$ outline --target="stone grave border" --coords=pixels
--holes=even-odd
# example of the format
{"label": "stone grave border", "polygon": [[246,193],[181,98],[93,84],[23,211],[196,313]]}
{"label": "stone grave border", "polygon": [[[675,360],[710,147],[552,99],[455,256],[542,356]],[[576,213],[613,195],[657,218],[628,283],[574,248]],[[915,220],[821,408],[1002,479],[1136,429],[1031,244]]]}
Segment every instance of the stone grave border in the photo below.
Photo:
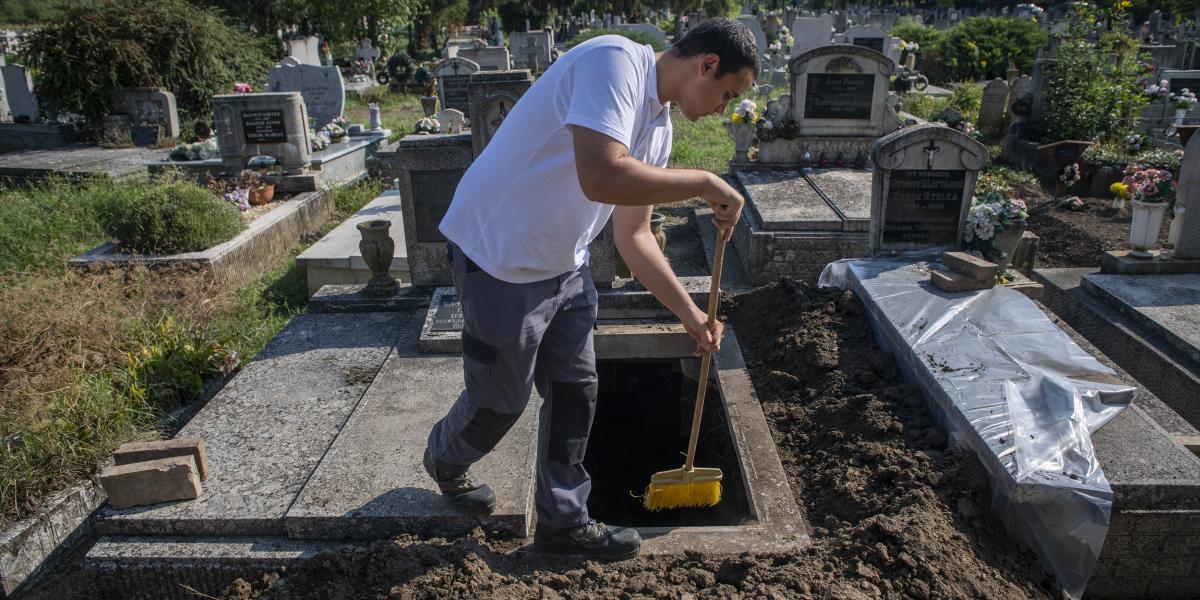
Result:
{"label": "stone grave border", "polygon": [[115,252],[115,243],[108,242],[70,260],[67,266],[78,272],[114,268],[128,269],[139,265],[155,269],[179,269],[211,273],[224,288],[233,289],[252,280],[285,258],[301,236],[316,232],[334,213],[333,191],[326,189],[303,193],[254,220],[245,230],[231,240],[202,251],[168,255],[134,255]]}

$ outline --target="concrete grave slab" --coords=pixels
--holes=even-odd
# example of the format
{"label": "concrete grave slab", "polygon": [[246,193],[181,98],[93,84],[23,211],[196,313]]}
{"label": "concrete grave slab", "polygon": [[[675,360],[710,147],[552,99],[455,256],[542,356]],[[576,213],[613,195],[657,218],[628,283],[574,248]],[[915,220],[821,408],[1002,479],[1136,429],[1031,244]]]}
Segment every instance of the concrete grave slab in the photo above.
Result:
{"label": "concrete grave slab", "polygon": [[[15,180],[35,180],[54,175],[70,178],[103,177],[118,181],[143,175],[146,171],[145,162],[166,159],[170,150],[139,147],[115,149],[109,149],[87,145],[74,145],[51,149],[33,149],[34,140],[17,141],[17,145],[29,142],[31,149],[0,154],[0,178]],[[0,140],[21,139],[26,132],[11,132],[10,128],[36,128],[49,130],[60,126],[44,125],[0,124]]]}
{"label": "concrete grave slab", "polygon": [[745,189],[750,199],[749,205],[761,218],[764,229],[775,230],[842,230],[842,219],[798,171],[736,171],[736,177]]}
{"label": "concrete grave slab", "polygon": [[309,296],[314,295],[323,285],[364,284],[371,278],[371,272],[362,257],[359,247],[361,235],[357,228],[358,223],[369,220],[388,220],[393,224],[388,232],[396,247],[390,270],[392,275],[401,281],[409,281],[409,266],[400,194],[399,190],[385,190],[384,192],[307,249],[296,258],[296,264],[306,272]]}
{"label": "concrete grave slab", "polygon": [[1193,360],[1200,361],[1200,274],[1147,275],[1090,274],[1083,277],[1082,284],[1086,289],[1115,308],[1156,332],[1178,350]]}
{"label": "concrete grave slab", "polygon": [[872,172],[866,170],[844,169],[813,169],[804,171],[804,176],[819,193],[823,195],[842,218],[844,231],[869,231],[871,205],[870,201]]}
{"label": "concrete grave slab", "polygon": [[[478,518],[462,514],[442,498],[421,464],[431,427],[444,415],[463,390],[462,356],[422,356],[419,350],[417,333],[422,313],[409,313],[395,350],[382,367],[361,402],[285,517],[289,537],[301,539],[376,538],[416,531],[468,530],[480,524]],[[528,536],[532,531],[533,474],[536,456],[538,401],[534,391],[533,401],[495,449],[472,467],[472,476],[493,486],[497,496],[496,511],[484,521]]]}
{"label": "concrete grave slab", "polygon": [[302,315],[294,318],[284,330],[180,431],[178,436],[204,438],[212,474],[205,484],[205,494],[195,501],[124,510],[103,509],[96,525],[101,534],[142,535],[283,535],[284,516],[390,352],[408,317],[390,313],[337,315]]}

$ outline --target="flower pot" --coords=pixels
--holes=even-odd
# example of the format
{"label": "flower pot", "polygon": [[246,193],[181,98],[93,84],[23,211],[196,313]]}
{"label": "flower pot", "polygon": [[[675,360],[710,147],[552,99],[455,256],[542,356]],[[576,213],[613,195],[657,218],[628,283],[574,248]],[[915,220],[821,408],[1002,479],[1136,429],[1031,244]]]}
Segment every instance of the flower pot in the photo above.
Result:
{"label": "flower pot", "polygon": [[755,125],[750,123],[736,123],[730,122],[726,124],[733,137],[734,143],[734,156],[731,162],[740,163],[749,162],[749,158],[748,153],[755,134]]}
{"label": "flower pot", "polygon": [[1174,214],[1169,229],[1167,243],[1173,247],[1177,245],[1181,232],[1183,222],[1183,218],[1186,208],[1177,206],[1174,210]]}
{"label": "flower pot", "polygon": [[999,255],[991,257],[992,261],[996,263],[1001,270],[1006,270],[1011,264],[1012,258],[1026,228],[1024,224],[1012,226],[996,234],[994,238],[995,247]]}
{"label": "flower pot", "polygon": [[1174,124],[1176,128],[1183,126],[1188,110],[1189,109],[1183,108],[1176,108],[1174,112]]}
{"label": "flower pot", "polygon": [[377,103],[371,103],[368,105],[369,113],[369,123],[371,130],[378,131],[383,129],[380,109]]}
{"label": "flower pot", "polygon": [[420,101],[425,117],[432,117],[437,110],[438,98],[435,96],[421,96]]}
{"label": "flower pot", "polygon": [[249,204],[256,206],[263,205],[272,201],[274,196],[275,188],[274,184],[268,184],[258,188],[253,188],[249,190]]}
{"label": "flower pot", "polygon": [[396,279],[389,274],[395,249],[395,244],[389,233],[391,222],[387,220],[376,219],[364,221],[356,224],[361,236],[359,244],[360,254],[373,275],[362,292],[366,296],[384,296],[392,294],[398,286]]}
{"label": "flower pot", "polygon": [[1132,221],[1130,239],[1131,249],[1130,256],[1141,258],[1153,258],[1151,251],[1157,246],[1158,237],[1167,203],[1163,202],[1149,203],[1135,200],[1131,202],[1132,208]]}

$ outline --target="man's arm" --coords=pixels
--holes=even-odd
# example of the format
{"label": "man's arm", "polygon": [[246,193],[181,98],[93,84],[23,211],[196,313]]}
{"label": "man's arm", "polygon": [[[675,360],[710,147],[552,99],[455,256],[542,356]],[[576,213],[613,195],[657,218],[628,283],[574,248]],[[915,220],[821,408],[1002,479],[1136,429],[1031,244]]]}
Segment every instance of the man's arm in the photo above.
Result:
{"label": "man's arm", "polygon": [[707,202],[714,212],[714,220],[720,229],[730,231],[739,218],[744,201],[741,195],[722,179],[711,173],[688,169],[667,169],[648,165],[629,155],[627,147],[613,138],[582,126],[571,125],[577,173],[583,193],[592,201],[620,206],[648,206],[679,201],[699,196]]}
{"label": "man's arm", "polygon": [[697,343],[697,355],[702,351],[719,351],[724,325],[719,321],[715,321],[715,335],[707,329],[707,315],[697,307],[678,280],[658,246],[649,226],[653,206],[618,206],[613,212],[614,242],[626,264],[648,290],[681,321],[688,333]]}

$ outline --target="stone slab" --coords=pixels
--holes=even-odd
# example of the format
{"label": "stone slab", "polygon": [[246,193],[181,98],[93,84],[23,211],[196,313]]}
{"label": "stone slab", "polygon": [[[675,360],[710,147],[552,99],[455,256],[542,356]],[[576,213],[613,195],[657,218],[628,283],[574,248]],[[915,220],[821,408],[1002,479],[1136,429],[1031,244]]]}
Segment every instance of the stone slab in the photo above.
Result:
{"label": "stone slab", "polygon": [[754,171],[738,170],[736,176],[747,194],[748,204],[760,217],[763,228],[769,230],[839,230],[843,228],[842,219],[805,179],[799,171]]}
{"label": "stone slab", "polygon": [[453,287],[439,287],[434,291],[429,303],[421,329],[419,344],[420,350],[427,353],[452,353],[456,354],[461,352],[461,329],[453,330],[435,329],[434,325],[437,316],[444,306],[457,302],[457,293]]}
{"label": "stone slab", "polygon": [[207,479],[209,475],[209,470],[202,440],[197,438],[177,438],[169,440],[142,442],[133,442],[122,444],[113,454],[114,462],[117,466],[175,456],[189,456],[193,457],[200,479]]}
{"label": "stone slab", "polygon": [[13,597],[20,590],[27,590],[51,572],[69,550],[82,539],[92,534],[91,514],[105,499],[103,491],[94,481],[88,479],[50,496],[39,506],[39,514],[19,521],[0,533],[0,597]]}
{"label": "stone slab", "polygon": [[1200,510],[1200,460],[1180,444],[1135,403],[1092,435],[1093,446],[1115,494],[1115,506],[1123,510],[1185,509]]}
{"label": "stone slab", "polygon": [[[313,295],[325,284],[365,283],[371,278],[371,273],[359,250],[361,234],[356,228],[359,223],[370,220],[386,220],[392,223],[389,233],[395,248],[390,270],[391,274],[401,280],[407,279],[409,270],[402,209],[399,190],[386,190],[295,258],[297,265],[306,271],[309,294]],[[335,281],[337,274],[330,271],[345,271],[345,277]]]}
{"label": "stone slab", "polygon": [[601,321],[597,323],[593,336],[595,352],[598,360],[650,359],[673,358],[691,355],[697,346],[680,323],[667,323],[651,320],[622,320],[620,321]]}
{"label": "stone slab", "polygon": [[[352,416],[284,518],[289,536],[296,539],[379,538],[406,532],[467,531],[480,523],[478,519],[455,510],[439,493],[421,464],[430,428],[443,417],[463,389],[463,364],[461,356],[422,356],[418,336],[421,313],[409,313],[396,349],[384,364]],[[538,403],[535,399],[495,449],[472,467],[473,478],[490,483],[497,495],[496,511],[484,521],[528,536],[532,529],[533,476],[536,453]]]}
{"label": "stone slab", "polygon": [[804,171],[804,175],[813,187],[817,188],[843,219],[843,231],[868,232],[870,227],[872,172],[867,170],[857,169],[810,169]]}
{"label": "stone slab", "polygon": [[393,313],[334,315],[302,315],[295,318],[179,432],[178,436],[204,438],[212,474],[199,501],[121,511],[104,510],[96,524],[99,533],[119,535],[283,535],[285,514],[385,360],[408,317]]}
{"label": "stone slab", "polygon": [[362,294],[366,284],[326,285],[310,298],[307,305],[310,313],[350,313],[391,312],[421,310],[429,305],[431,298],[426,288],[415,288],[408,284],[401,283],[395,294],[383,297],[366,296]]}
{"label": "stone slab", "polygon": [[200,496],[202,490],[198,471],[194,458],[189,454],[108,467],[100,473],[100,480],[112,508],[121,509],[181,500],[191,500]]}
{"label": "stone slab", "polygon": [[1200,361],[1200,274],[1144,275],[1092,274],[1083,277],[1083,287],[1098,297],[1157,333],[1180,352],[1195,361]]}
{"label": "stone slab", "polygon": [[122,180],[143,174],[146,162],[164,160],[170,149],[136,148],[108,149],[91,145],[75,145],[55,149],[35,150],[25,150],[0,154],[0,178],[25,179],[35,179],[56,175],[73,178],[97,176],[104,176],[114,180]]}
{"label": "stone slab", "polygon": [[1107,274],[1142,275],[1156,275],[1200,273],[1200,259],[1175,259],[1171,253],[1165,253],[1155,250],[1150,252],[1155,256],[1148,259],[1131,257],[1129,250],[1123,251],[1108,251],[1102,256],[1101,265],[1101,272]]}

